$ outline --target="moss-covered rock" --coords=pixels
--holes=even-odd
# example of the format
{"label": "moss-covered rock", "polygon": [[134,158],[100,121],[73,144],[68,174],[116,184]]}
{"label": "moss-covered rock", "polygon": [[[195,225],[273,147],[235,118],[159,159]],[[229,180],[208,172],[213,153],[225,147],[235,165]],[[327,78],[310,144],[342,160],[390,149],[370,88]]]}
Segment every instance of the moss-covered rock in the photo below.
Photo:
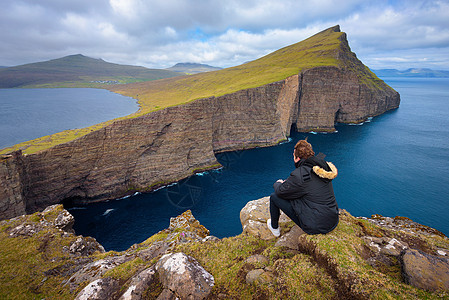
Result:
{"label": "moss-covered rock", "polygon": [[[186,257],[210,274],[214,284],[209,291],[201,296],[210,299],[339,299],[436,299],[449,297],[443,282],[435,288],[417,287],[403,275],[404,259],[415,261],[410,253],[418,253],[429,261],[446,262],[449,251],[448,238],[431,230],[420,231],[421,226],[391,226],[390,222],[381,222],[381,215],[371,219],[354,217],[344,210],[340,211],[340,222],[336,229],[325,235],[306,235],[291,220],[283,224],[281,238],[265,240],[248,232],[232,237],[220,239],[207,236],[208,232],[193,216],[189,211],[171,221],[171,226],[123,252],[105,251],[94,239],[82,237],[58,228],[55,223],[59,215],[67,213],[61,206],[55,206],[42,213],[23,216],[0,222],[0,299],[73,299],[77,297],[120,299],[155,299],[159,297],[179,297],[181,293],[169,288],[176,285],[166,276],[162,278],[155,265],[164,265],[163,255],[170,254],[174,257]],[[81,247],[83,241],[90,251],[70,251]],[[401,224],[415,222],[402,218],[396,218]],[[259,198],[258,204],[265,205]],[[430,282],[437,280],[429,277]]]}

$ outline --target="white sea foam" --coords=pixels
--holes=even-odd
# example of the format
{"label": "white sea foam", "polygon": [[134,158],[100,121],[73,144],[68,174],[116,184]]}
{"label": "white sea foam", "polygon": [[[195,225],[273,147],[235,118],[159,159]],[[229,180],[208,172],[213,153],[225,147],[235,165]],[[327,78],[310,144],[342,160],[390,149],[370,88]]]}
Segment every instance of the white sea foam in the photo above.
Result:
{"label": "white sea foam", "polygon": [[109,214],[116,209],[107,209],[103,214],[102,216],[105,216]]}

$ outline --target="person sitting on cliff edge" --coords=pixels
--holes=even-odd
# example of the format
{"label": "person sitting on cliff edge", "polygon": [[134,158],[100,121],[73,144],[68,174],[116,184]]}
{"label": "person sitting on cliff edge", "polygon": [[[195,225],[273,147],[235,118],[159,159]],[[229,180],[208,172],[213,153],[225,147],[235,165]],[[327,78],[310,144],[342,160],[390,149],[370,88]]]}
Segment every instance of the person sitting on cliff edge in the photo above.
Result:
{"label": "person sitting on cliff edge", "polygon": [[276,237],[280,236],[279,219],[281,210],[305,232],[308,234],[324,234],[330,232],[338,225],[339,219],[339,211],[333,190],[332,181],[338,174],[337,168],[331,163],[324,160],[325,155],[321,153],[316,156],[310,143],[306,140],[300,140],[295,146],[293,153],[293,157],[296,169],[290,175],[286,180],[279,179],[273,185],[275,192],[270,195],[270,211],[271,219],[267,219],[267,225],[270,230]]}

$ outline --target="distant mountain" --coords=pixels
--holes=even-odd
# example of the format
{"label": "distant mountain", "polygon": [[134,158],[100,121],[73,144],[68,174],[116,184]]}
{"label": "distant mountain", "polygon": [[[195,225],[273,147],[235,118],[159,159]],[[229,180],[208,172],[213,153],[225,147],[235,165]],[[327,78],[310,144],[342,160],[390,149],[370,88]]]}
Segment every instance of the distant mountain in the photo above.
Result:
{"label": "distant mountain", "polygon": [[160,69],[150,69],[137,66],[123,65],[106,62],[101,59],[95,59],[80,54],[76,55],[72,55],[57,59],[41,62],[28,64],[0,69],[0,88],[35,87],[101,87],[107,84],[138,82],[147,81],[178,76],[182,74],[173,71]]}
{"label": "distant mountain", "polygon": [[171,67],[166,69],[171,71],[180,72],[191,74],[195,74],[205,72],[221,70],[222,68],[210,66],[210,65],[194,63],[177,63],[177,64]]}
{"label": "distant mountain", "polygon": [[441,78],[445,78],[449,77],[449,71],[439,70],[434,70],[426,68],[411,68],[403,71],[401,71],[394,69],[388,69],[372,70],[377,76],[382,77],[426,77]]}

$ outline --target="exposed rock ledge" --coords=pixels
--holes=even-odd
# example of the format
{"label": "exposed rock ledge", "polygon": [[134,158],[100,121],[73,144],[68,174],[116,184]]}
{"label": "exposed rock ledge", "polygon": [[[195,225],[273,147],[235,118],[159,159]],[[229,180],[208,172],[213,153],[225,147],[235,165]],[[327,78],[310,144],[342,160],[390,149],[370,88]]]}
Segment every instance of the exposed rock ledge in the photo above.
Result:
{"label": "exposed rock ledge", "polygon": [[209,235],[209,231],[194,218],[190,211],[170,220],[170,227],[122,252],[106,251],[92,238],[73,235],[71,227],[74,218],[60,205],[51,206],[42,212],[18,217],[0,222],[0,263],[1,267],[0,298],[119,299],[235,299],[249,298],[274,299],[322,298],[327,299],[369,299],[389,298],[437,299],[449,296],[449,241],[443,234],[405,218],[388,219],[377,215],[372,219],[352,217],[345,209],[340,212],[340,223],[334,231],[325,235],[307,235],[283,215],[281,222],[282,237],[276,239],[265,229],[268,212],[268,196],[248,203],[240,212],[243,234],[234,237],[219,239]]}

